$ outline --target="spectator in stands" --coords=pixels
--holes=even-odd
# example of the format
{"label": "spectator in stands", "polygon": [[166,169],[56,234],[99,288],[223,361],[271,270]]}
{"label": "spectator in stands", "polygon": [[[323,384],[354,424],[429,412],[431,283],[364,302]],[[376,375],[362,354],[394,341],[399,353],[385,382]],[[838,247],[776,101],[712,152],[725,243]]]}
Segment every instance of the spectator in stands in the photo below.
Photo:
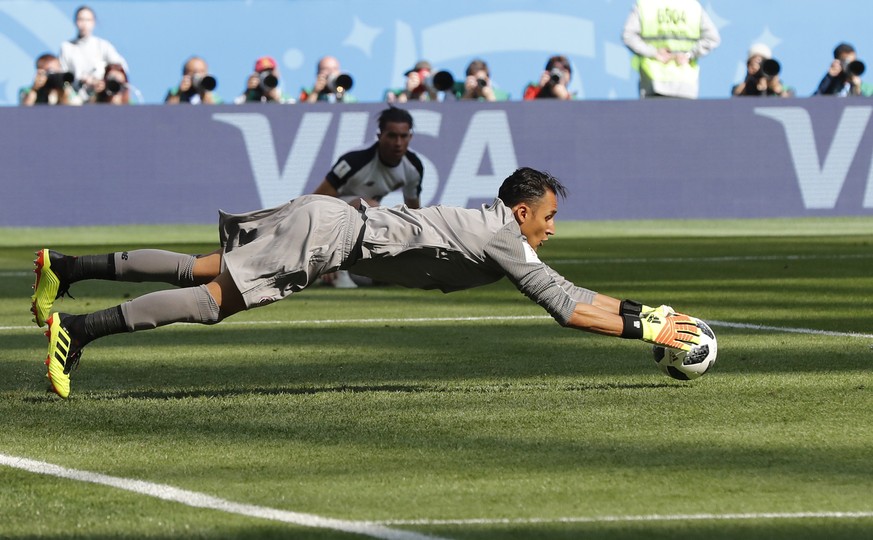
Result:
{"label": "spectator in stands", "polygon": [[637,0],[624,25],[622,36],[623,42],[635,54],[634,65],[639,70],[639,90],[641,98],[656,97],[671,97],[695,99],[699,96],[699,72],[698,59],[708,54],[720,44],[720,35],[715,25],[697,0]]}
{"label": "spectator in stands", "polygon": [[566,56],[560,55],[556,55],[549,58],[538,82],[531,82],[525,89],[523,96],[523,100],[530,100],[546,98],[552,98],[562,100],[572,100],[573,96],[568,89],[572,73],[572,69],[569,61]]}
{"label": "spectator in stands", "polygon": [[216,79],[209,74],[208,65],[204,59],[193,55],[184,64],[182,78],[178,86],[170,89],[165,98],[165,104],[221,104],[221,98],[214,91],[217,85]]}
{"label": "spectator in stands", "polygon": [[105,69],[104,78],[96,82],[94,86],[94,93],[91,98],[90,103],[97,103],[115,105],[127,105],[132,103],[131,99],[132,87],[129,83],[126,72],[123,66],[119,64],[108,64]]}
{"label": "spectator in stands", "polygon": [[281,74],[276,60],[269,56],[258,58],[255,64],[254,72],[248,77],[246,91],[234,100],[235,104],[250,103],[270,103],[289,104],[295,102],[293,98],[282,91],[281,86]]}
{"label": "spectator in stands", "polygon": [[[424,168],[420,158],[408,148],[413,135],[413,118],[408,111],[393,106],[379,113],[377,140],[367,148],[346,153],[340,157],[313,193],[341,198],[356,208],[360,207],[362,200],[371,207],[379,205],[383,197],[393,191],[402,190],[405,205],[410,208],[421,208],[420,197]],[[324,282],[339,288],[352,288],[366,280],[354,279],[346,271],[325,275]]]}
{"label": "spectator in stands", "polygon": [[104,77],[106,66],[110,64],[121,65],[125,73],[129,70],[126,61],[117,51],[113,45],[108,41],[93,35],[96,22],[96,16],[93,10],[88,6],[80,6],[75,12],[75,21],[78,31],[76,39],[62,43],[59,58],[62,70],[74,73],[74,85],[83,101],[87,101],[95,92],[94,88]]}
{"label": "spectator in stands", "polygon": [[427,60],[421,60],[411,69],[405,73],[406,79],[405,87],[401,89],[389,89],[386,93],[386,101],[390,103],[403,103],[411,101],[439,101],[440,93],[451,89],[454,83],[451,75],[447,72],[435,73]]}
{"label": "spectator in stands", "polygon": [[758,43],[750,48],[747,59],[747,71],[744,81],[734,86],[732,90],[732,96],[761,96],[792,97],[794,93],[793,89],[785,87],[781,81],[780,76],[781,65],[772,58],[772,53],[769,47],[764,44]]}
{"label": "spectator in stands", "polygon": [[36,71],[32,85],[19,90],[19,103],[24,106],[31,106],[36,104],[59,105],[80,105],[81,101],[72,87],[73,75],[62,70],[60,62],[56,56],[49,53],[45,53],[36,59]]}
{"label": "spectator in stands", "polygon": [[847,43],[840,43],[834,50],[833,55],[834,59],[814,94],[814,95],[855,96],[863,95],[868,96],[873,95],[873,87],[861,81],[861,76],[865,70],[865,65],[857,59],[857,55],[853,46]]}
{"label": "spectator in stands", "polygon": [[299,99],[300,103],[333,102],[354,102],[357,100],[349,92],[353,82],[352,78],[347,74],[342,73],[338,59],[332,56],[325,56],[320,59],[317,65],[316,78],[313,86],[302,89]]}
{"label": "spectator in stands", "polygon": [[509,95],[505,92],[496,88],[492,83],[490,76],[490,71],[485,61],[480,59],[476,59],[471,61],[466,70],[466,77],[464,81],[455,83],[455,93],[458,99],[465,100],[492,101],[505,101],[509,99]]}

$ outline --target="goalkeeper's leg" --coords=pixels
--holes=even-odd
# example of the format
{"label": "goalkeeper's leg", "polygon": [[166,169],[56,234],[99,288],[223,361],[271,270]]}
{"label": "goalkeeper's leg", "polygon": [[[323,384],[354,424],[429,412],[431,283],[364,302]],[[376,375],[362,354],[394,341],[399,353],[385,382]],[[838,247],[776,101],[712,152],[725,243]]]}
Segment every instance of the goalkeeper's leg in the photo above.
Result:
{"label": "goalkeeper's leg", "polygon": [[81,280],[96,279],[129,282],[160,282],[183,287],[189,287],[210,282],[218,276],[221,266],[221,249],[208,255],[198,256],[153,249],[133,250],[99,255],[69,256],[53,250],[41,249],[34,263],[36,275],[33,290],[31,310],[38,325],[43,327],[56,299],[69,294],[70,285]]}
{"label": "goalkeeper's leg", "polygon": [[70,375],[72,370],[77,367],[84,347],[94,340],[113,334],[146,330],[178,322],[213,324],[245,308],[244,300],[229,275],[224,273],[207,285],[153,292],[111,308],[84,315],[54,314],[48,318],[49,330],[45,335],[50,339],[45,363],[52,389],[62,397],[67,398],[70,392]]}

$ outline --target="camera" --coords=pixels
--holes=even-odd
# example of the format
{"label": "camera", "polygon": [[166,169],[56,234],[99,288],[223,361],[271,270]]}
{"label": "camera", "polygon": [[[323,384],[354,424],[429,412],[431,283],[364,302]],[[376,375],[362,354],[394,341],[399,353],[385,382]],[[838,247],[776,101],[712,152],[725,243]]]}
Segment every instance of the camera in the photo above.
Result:
{"label": "camera", "polygon": [[455,83],[453,75],[448,71],[443,70],[427,77],[422,77],[422,72],[419,72],[419,76],[422,82],[415,92],[427,91],[432,92],[442,92],[450,90],[454,85]]}
{"label": "camera", "polygon": [[259,86],[262,92],[269,92],[273,90],[279,86],[279,80],[277,76],[273,74],[272,70],[265,70],[258,73],[260,81]]}
{"label": "camera", "polygon": [[774,59],[764,59],[761,63],[758,71],[753,74],[747,76],[742,95],[749,96],[772,95],[772,91],[768,82],[767,88],[762,90],[757,87],[762,79],[769,80],[777,76],[781,70],[781,66],[779,62]]}
{"label": "camera", "polygon": [[563,71],[558,68],[553,68],[549,73],[550,79],[549,77],[549,82],[552,86],[560,83],[562,79],[563,75]]}
{"label": "camera", "polygon": [[72,84],[74,80],[73,74],[69,72],[48,72],[46,75],[47,79],[46,80],[45,87],[50,90],[60,89],[64,87],[65,84]]}
{"label": "camera", "polygon": [[855,76],[861,76],[865,72],[866,66],[861,60],[855,60],[847,63],[844,62],[842,67],[843,71]]}
{"label": "camera", "polygon": [[778,75],[781,70],[781,65],[776,59],[763,59],[757,72],[749,76],[748,80],[755,83],[762,78],[770,79]]}
{"label": "camera", "polygon": [[774,77],[780,73],[781,69],[781,65],[777,60],[773,59],[765,59],[761,64],[759,73],[763,76],[769,79]]}
{"label": "camera", "polygon": [[341,74],[331,76],[328,80],[327,86],[330,92],[338,94],[341,94],[351,89],[353,85],[353,80],[350,75],[343,73]]}
{"label": "camera", "polygon": [[451,90],[455,83],[453,75],[448,71],[443,70],[436,73],[427,81],[428,85],[438,91],[446,91]]}
{"label": "camera", "polygon": [[191,87],[197,92],[213,91],[217,86],[217,79],[210,75],[203,75],[195,74],[191,76]]}
{"label": "camera", "polygon": [[480,89],[485,87],[488,85],[488,81],[486,79],[482,78],[478,78],[477,80],[477,84]]}
{"label": "camera", "polygon": [[104,91],[107,96],[113,96],[119,93],[125,87],[125,83],[114,78],[110,78],[105,81],[105,89]]}

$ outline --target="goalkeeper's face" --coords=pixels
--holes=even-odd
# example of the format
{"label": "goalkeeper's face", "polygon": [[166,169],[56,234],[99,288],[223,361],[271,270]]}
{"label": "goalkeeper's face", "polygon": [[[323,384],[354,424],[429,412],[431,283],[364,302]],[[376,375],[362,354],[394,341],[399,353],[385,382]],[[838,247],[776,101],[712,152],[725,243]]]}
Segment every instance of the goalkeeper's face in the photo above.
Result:
{"label": "goalkeeper's face", "polygon": [[554,219],[557,212],[557,198],[554,192],[548,190],[540,200],[533,204],[520,203],[513,209],[521,230],[531,247],[536,251],[555,231],[555,224]]}

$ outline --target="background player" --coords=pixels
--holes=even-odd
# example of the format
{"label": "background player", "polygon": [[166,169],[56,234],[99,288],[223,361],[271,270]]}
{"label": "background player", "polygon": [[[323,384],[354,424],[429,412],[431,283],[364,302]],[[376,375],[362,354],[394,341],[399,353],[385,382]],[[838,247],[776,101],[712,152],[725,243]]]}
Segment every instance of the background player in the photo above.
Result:
{"label": "background player", "polygon": [[[314,193],[338,197],[358,208],[362,199],[370,206],[377,206],[385,195],[400,188],[403,192],[404,202],[409,208],[420,208],[420,195],[424,170],[421,160],[408,148],[413,135],[413,117],[403,109],[392,107],[381,112],[378,117],[377,141],[367,148],[346,153],[339,158]],[[324,275],[324,282],[338,288],[355,288],[358,284],[371,281],[358,278],[354,279],[346,270]]]}

